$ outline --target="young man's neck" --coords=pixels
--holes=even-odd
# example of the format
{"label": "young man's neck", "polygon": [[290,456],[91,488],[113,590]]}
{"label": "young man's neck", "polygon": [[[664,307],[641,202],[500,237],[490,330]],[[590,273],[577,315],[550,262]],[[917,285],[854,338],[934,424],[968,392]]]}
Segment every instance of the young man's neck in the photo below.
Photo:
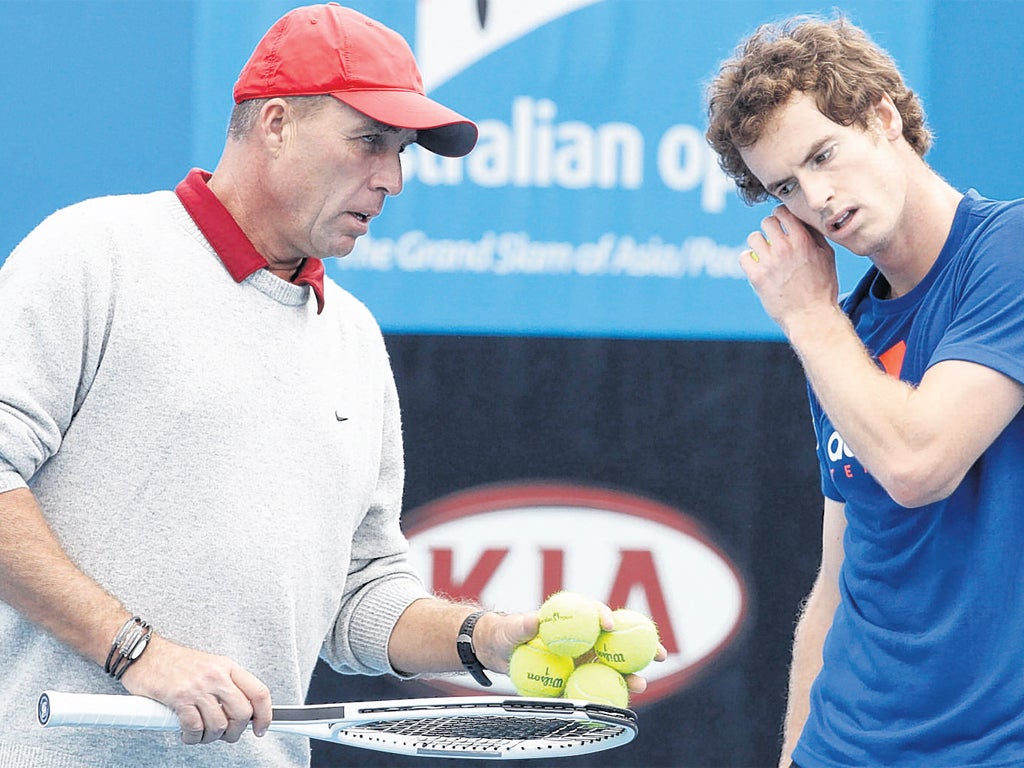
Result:
{"label": "young man's neck", "polygon": [[890,287],[890,298],[895,298],[906,294],[922,281],[938,258],[948,238],[958,205],[963,195],[926,165],[922,165],[921,176],[911,184],[902,220],[891,241],[883,251],[871,256],[871,260],[885,277]]}

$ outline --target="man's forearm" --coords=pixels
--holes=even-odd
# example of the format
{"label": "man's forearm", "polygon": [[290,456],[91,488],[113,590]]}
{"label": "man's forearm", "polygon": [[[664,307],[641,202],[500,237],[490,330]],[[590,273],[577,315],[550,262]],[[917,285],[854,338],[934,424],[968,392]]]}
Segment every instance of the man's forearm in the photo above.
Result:
{"label": "man's forearm", "polygon": [[900,452],[907,450],[901,428],[912,387],[885,373],[876,365],[848,319],[837,306],[826,312],[819,312],[787,327],[790,341],[798,355],[814,392],[826,412],[847,443],[853,445],[861,462],[877,477],[884,474],[884,470]]}
{"label": "man's forearm", "polygon": [[790,675],[787,707],[783,729],[783,745],[779,768],[789,768],[792,753],[802,732],[810,712],[810,690],[822,667],[822,651],[825,638],[831,625],[835,610],[834,601],[824,594],[819,582],[815,587],[808,598],[794,634],[793,654]]}
{"label": "man's forearm", "polygon": [[422,599],[414,602],[403,612],[392,633],[388,648],[389,657],[393,667],[407,674],[454,672],[462,669],[456,648],[456,637],[461,623],[475,608],[470,604],[465,605],[434,599]]}
{"label": "man's forearm", "polygon": [[33,494],[28,489],[17,489],[0,494],[0,599],[82,655],[102,665],[109,651],[111,641],[127,617],[127,612],[120,603],[74,565],[50,528]]}
{"label": "man's forearm", "polygon": [[[456,648],[457,633],[466,617],[480,609],[472,604],[455,603],[435,598],[416,600],[404,612],[393,630],[388,648],[390,661],[394,668],[407,674],[456,672],[464,670]],[[473,634],[473,646],[477,657],[486,669],[502,672],[507,672],[509,658],[514,648],[535,636],[538,629],[538,616],[536,612],[506,614],[489,611],[481,616]]]}

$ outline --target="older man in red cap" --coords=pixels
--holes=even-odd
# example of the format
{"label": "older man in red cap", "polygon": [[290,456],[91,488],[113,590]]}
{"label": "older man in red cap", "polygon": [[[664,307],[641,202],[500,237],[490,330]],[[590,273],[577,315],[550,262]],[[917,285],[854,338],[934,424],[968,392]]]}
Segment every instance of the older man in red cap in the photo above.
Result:
{"label": "older man in red cap", "polygon": [[[365,306],[324,276],[323,258],[346,255],[402,184],[401,151],[413,141],[440,155],[465,156],[477,141],[474,123],[425,96],[413,54],[398,33],[334,3],[296,9],[271,27],[240,74],[226,148],[213,174],[193,169],[174,191],[88,200],[57,212],[29,234],[0,271],[0,626],[0,764],[35,766],[306,766],[310,759],[308,741],[266,733],[273,700],[286,704],[303,701],[319,655],[342,673],[403,676],[468,669],[485,683],[484,668],[504,671],[513,647],[536,634],[536,613],[505,615],[439,599],[427,592],[410,565],[399,523],[403,481],[401,430],[396,388],[381,333]],[[182,723],[182,734],[42,729],[33,722],[34,701],[43,689],[142,694],[172,706]]]}

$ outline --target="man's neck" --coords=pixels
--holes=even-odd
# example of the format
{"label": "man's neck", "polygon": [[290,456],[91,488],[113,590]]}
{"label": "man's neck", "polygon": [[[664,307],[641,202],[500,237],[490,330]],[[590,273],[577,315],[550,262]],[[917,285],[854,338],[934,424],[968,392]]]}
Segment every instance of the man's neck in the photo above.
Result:
{"label": "man's neck", "polygon": [[889,298],[895,298],[906,294],[924,279],[938,258],[948,238],[962,194],[929,168],[923,165],[921,178],[911,185],[903,215],[892,241],[880,252],[870,258],[886,279],[890,290]]}
{"label": "man's neck", "polygon": [[262,211],[259,205],[247,197],[247,190],[259,190],[260,179],[242,178],[235,170],[232,163],[223,158],[212,174],[208,184],[209,188],[226,208],[263,258],[268,262],[267,270],[281,279],[291,282],[299,274],[305,261],[304,257],[298,256],[281,259],[277,255],[281,249],[267,239],[266,234],[270,230],[262,222],[271,221],[273,216]]}

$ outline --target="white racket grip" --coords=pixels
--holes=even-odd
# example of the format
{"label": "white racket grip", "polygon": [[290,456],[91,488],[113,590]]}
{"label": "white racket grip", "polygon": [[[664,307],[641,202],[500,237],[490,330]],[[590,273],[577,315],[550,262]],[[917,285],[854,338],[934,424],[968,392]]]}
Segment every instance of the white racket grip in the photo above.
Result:
{"label": "white racket grip", "polygon": [[37,715],[40,724],[45,727],[62,726],[122,727],[132,729],[169,731],[180,730],[180,723],[174,711],[159,702],[145,697],[130,695],[85,694],[54,691],[44,691],[38,700]]}

